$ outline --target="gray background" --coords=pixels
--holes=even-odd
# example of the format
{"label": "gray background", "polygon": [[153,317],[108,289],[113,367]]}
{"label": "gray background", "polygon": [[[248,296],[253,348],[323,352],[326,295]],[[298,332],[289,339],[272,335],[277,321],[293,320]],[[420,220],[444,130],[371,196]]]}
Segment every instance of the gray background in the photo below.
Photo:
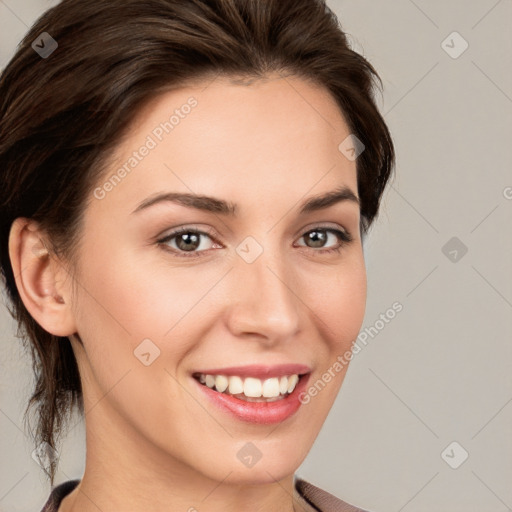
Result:
{"label": "gray background", "polygon": [[[381,215],[366,244],[369,294],[363,329],[370,327],[398,300],[404,307],[354,358],[335,405],[309,456],[297,474],[351,503],[375,512],[424,512],[429,511],[500,512],[512,509],[512,380],[510,368],[512,347],[512,171],[512,2],[508,0],[397,0],[382,2],[366,0],[330,1],[355,49],[370,59],[383,79],[385,92],[379,103],[396,143],[398,161],[396,174],[384,198]],[[22,415],[32,384],[29,359],[20,352],[12,320],[3,306],[0,310],[1,339],[0,344],[0,511],[39,511],[50,490],[42,470],[30,456],[33,448],[22,430]],[[0,68],[5,66],[19,41],[38,16],[55,2],[36,0],[0,0]],[[82,476],[85,451],[83,424],[73,427],[62,447],[58,482]],[[464,44],[455,31],[470,45],[456,58]],[[443,247],[455,236],[454,246]],[[463,451],[470,455],[461,465]]]}

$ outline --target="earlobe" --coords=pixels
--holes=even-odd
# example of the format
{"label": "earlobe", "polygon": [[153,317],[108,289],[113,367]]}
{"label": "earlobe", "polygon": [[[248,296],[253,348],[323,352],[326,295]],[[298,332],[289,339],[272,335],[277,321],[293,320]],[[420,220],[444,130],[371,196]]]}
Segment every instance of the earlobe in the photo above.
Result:
{"label": "earlobe", "polygon": [[20,217],[15,220],[11,227],[9,238],[9,255],[19,294],[25,306],[33,318],[47,331],[57,336],[68,336],[76,332],[75,324],[70,305],[70,278],[64,266],[51,252],[45,244],[45,236],[36,222],[30,219]]}

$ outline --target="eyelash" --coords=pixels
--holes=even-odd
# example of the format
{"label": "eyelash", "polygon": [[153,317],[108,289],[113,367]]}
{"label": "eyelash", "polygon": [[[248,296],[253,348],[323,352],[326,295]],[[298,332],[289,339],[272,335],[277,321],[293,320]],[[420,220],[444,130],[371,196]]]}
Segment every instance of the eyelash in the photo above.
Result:
{"label": "eyelash", "polygon": [[[188,227],[182,227],[165,236],[157,241],[158,244],[163,246],[164,250],[171,252],[178,257],[193,258],[202,257],[200,254],[209,250],[187,252],[169,248],[169,246],[165,244],[181,234],[190,233],[209,236],[214,242],[217,242],[213,234],[207,231],[203,231]],[[342,248],[348,243],[352,242],[353,238],[349,232],[329,227],[317,226],[303,233],[302,237],[314,231],[325,231],[333,233],[337,236],[340,241],[338,245],[335,247],[327,249],[317,249],[311,248],[314,252],[322,254],[335,253],[333,252],[340,253]]]}

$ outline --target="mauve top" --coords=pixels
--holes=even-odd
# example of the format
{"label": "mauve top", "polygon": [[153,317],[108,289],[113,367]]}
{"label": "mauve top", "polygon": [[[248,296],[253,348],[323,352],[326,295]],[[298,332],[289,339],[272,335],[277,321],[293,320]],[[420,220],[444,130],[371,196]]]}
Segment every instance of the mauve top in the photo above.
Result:
{"label": "mauve top", "polygon": [[[369,512],[351,505],[343,501],[302,479],[295,477],[294,482],[294,505],[296,512]],[[62,501],[67,495],[73,491],[81,480],[69,480],[58,485],[53,488],[49,497],[41,512],[57,512]]]}

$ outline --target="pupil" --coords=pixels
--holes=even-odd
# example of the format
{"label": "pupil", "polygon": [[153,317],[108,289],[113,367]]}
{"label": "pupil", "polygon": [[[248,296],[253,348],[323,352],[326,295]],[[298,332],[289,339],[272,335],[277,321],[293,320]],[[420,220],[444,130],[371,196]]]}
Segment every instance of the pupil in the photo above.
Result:
{"label": "pupil", "polygon": [[311,232],[310,233],[310,237],[315,245],[313,246],[316,247],[320,247],[322,246],[322,242],[325,242],[326,235],[324,232],[320,231],[313,231]]}
{"label": "pupil", "polygon": [[[181,235],[180,236],[180,240],[185,240],[185,246],[181,247],[182,244],[180,244],[180,248],[185,250],[191,248],[190,244],[192,243],[193,246],[192,249],[197,248],[198,236],[197,234],[186,233]],[[194,245],[195,242],[195,247]]]}

